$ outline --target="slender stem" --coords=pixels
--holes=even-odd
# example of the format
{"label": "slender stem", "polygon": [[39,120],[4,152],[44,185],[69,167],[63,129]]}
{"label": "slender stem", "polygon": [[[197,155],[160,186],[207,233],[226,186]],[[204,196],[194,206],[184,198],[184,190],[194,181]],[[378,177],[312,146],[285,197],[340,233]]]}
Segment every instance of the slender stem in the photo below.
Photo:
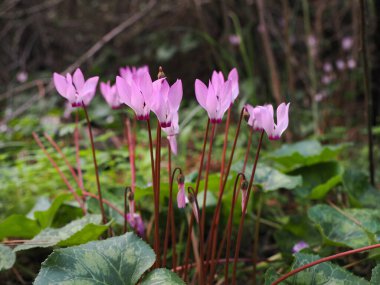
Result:
{"label": "slender stem", "polygon": [[[210,119],[208,119],[205,133],[204,137],[202,150],[200,159],[200,163],[198,173],[196,184],[195,193],[195,198],[198,193],[199,185],[202,173],[203,166],[206,147],[210,123]],[[187,239],[186,246],[184,261],[184,267],[183,278],[186,283],[187,277],[187,269],[186,267],[188,263],[189,259],[190,249],[191,243],[192,227],[193,229],[194,220],[195,216],[191,215],[189,226]]]}
{"label": "slender stem", "polygon": [[80,147],[79,142],[80,138],[79,133],[79,114],[77,109],[76,111],[75,118],[75,122],[74,141],[76,153],[76,160],[78,176],[79,183],[79,187],[83,190],[83,179],[81,167],[80,158]]}
{"label": "slender stem", "polygon": [[[204,259],[205,235],[205,229],[206,207],[207,194],[208,186],[208,180],[211,162],[211,157],[213,145],[213,141],[215,133],[216,124],[212,124],[211,134],[209,140],[209,146],[206,165],[205,179],[204,188],[203,199],[202,208],[202,212],[200,226],[201,230],[200,243],[200,256],[202,260]],[[208,264],[201,269],[207,272],[207,266]]]}
{"label": "slender stem", "polygon": [[370,91],[370,80],[368,59],[367,36],[365,9],[365,0],[360,0],[361,22],[361,34],[362,54],[364,74],[365,97],[367,112],[366,111],[367,126],[368,148],[369,148],[368,155],[369,163],[370,181],[373,186],[375,185],[375,168],[373,148],[372,122],[372,105],[373,103],[372,94]]}
{"label": "slender stem", "polygon": [[230,212],[228,221],[227,230],[227,235],[226,254],[225,273],[224,284],[227,285],[228,283],[228,278],[230,251],[231,243],[232,227],[233,215],[236,202],[238,196],[237,189],[238,182],[240,177],[244,180],[240,180],[243,181],[245,180],[245,175],[243,173],[239,173],[236,178],[233,193],[233,197],[232,199]]}
{"label": "slender stem", "polygon": [[73,188],[69,182],[66,177],[60,169],[57,164],[47,151],[46,149],[39,138],[37,134],[33,132],[32,134],[35,140],[48,159],[60,176],[63,181],[66,185],[70,192],[78,203],[82,210],[84,214],[86,213],[85,206],[83,202]]}
{"label": "slender stem", "polygon": [[[129,118],[126,118],[125,122],[126,128],[126,132],[128,144],[129,157],[131,172],[131,188],[133,193],[135,193],[136,179],[135,155],[135,143],[132,134],[130,122]],[[131,212],[134,213],[135,211],[135,201],[133,200],[131,204],[132,207]]]}
{"label": "slender stem", "polygon": [[256,279],[257,269],[257,265],[255,261],[257,260],[258,253],[259,237],[260,225],[260,221],[262,209],[262,193],[261,195],[259,191],[258,194],[258,198],[257,196],[258,201],[255,224],[254,236],[253,255],[253,261],[254,259],[253,266],[253,285],[256,285]]}
{"label": "slender stem", "polygon": [[123,232],[126,233],[127,231],[127,188],[125,188],[124,191],[124,225]]}
{"label": "slender stem", "polygon": [[[212,222],[210,233],[211,237],[211,243],[212,251],[211,260],[213,260],[215,256],[217,239],[217,226],[219,223],[220,211],[222,199],[229,174],[233,159],[237,142],[239,135],[241,127],[242,120],[244,115],[245,108],[242,108],[241,113],[240,111],[240,116],[236,131],[234,140],[226,172],[224,176],[221,175],[221,179],[220,184],[218,199]],[[213,270],[214,266],[212,262],[211,263],[211,269],[210,271],[213,275]],[[222,181],[223,177],[224,179],[222,184]]]}
{"label": "slender stem", "polygon": [[232,277],[233,285],[237,284],[236,283],[236,270],[238,255],[239,257],[240,245],[242,236],[244,221],[245,216],[251,191],[253,184],[256,169],[261,147],[264,134],[264,131],[262,131],[260,136],[259,143],[257,148],[256,155],[248,187],[246,200],[244,204],[240,221],[239,226],[238,234],[236,242],[235,255],[234,260]]}
{"label": "slender stem", "polygon": [[224,139],[223,146],[222,156],[221,165],[221,169],[220,174],[222,180],[224,176],[225,162],[226,152],[228,139],[228,135],[230,122],[231,112],[231,108],[229,108],[225,127]]}
{"label": "slender stem", "polygon": [[83,109],[84,110],[88,126],[88,129],[90,138],[92,153],[93,161],[95,169],[96,180],[99,199],[99,204],[101,212],[103,224],[107,223],[104,207],[102,201],[102,196],[100,184],[98,168],[96,157],[94,142],[92,130],[91,125],[86,107],[84,103],[82,103]]}
{"label": "slender stem", "polygon": [[250,151],[250,149],[252,142],[253,128],[250,128],[250,130],[248,140],[246,152],[244,160],[243,169],[242,167],[242,172],[245,173],[245,171],[249,155]]}
{"label": "slender stem", "polygon": [[[173,220],[174,220],[173,209],[173,200],[172,196],[173,192],[173,185],[176,173],[178,170],[181,175],[183,171],[179,168],[175,168],[172,173],[170,178],[169,191],[169,199],[168,212],[167,216],[165,234],[164,245],[163,262],[162,267],[165,267],[166,265],[167,250],[169,235],[169,231],[171,227],[172,229],[171,235],[172,240],[173,256],[173,263],[174,263],[176,252],[175,254],[175,249],[173,243],[173,241],[175,245],[175,232],[173,236],[174,223]],[[169,147],[169,160],[171,151],[170,148],[170,144]],[[174,267],[176,266],[171,266]]]}
{"label": "slender stem", "polygon": [[314,266],[328,261],[346,256],[357,253],[373,249],[378,248],[380,247],[380,242],[379,244],[371,245],[356,249],[343,252],[333,255],[319,259],[313,262],[309,263],[291,271],[274,281],[271,285],[275,285],[279,284],[283,281],[292,276],[306,269]]}
{"label": "slender stem", "polygon": [[155,210],[155,221],[154,234],[156,246],[156,267],[160,267],[161,262],[160,247],[159,224],[159,209],[160,187],[160,175],[161,153],[161,128],[158,121],[156,136],[156,158],[155,163],[156,161],[155,171],[156,191],[154,212]]}

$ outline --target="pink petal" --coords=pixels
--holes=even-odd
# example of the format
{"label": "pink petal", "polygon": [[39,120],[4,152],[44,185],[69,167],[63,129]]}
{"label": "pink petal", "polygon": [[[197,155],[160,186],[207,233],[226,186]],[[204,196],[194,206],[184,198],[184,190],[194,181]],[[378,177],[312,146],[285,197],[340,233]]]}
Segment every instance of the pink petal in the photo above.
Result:
{"label": "pink petal", "polygon": [[139,119],[143,119],[144,116],[146,112],[145,113],[144,104],[144,98],[139,89],[134,82],[135,81],[131,81],[131,86],[130,84],[131,90],[131,95],[130,100],[131,98],[131,103],[130,107],[134,110],[138,118]]}
{"label": "pink petal", "polygon": [[283,103],[279,105],[277,109],[277,119],[276,134],[279,138],[288,126],[289,122],[288,112],[289,110],[290,103],[287,104]]}
{"label": "pink petal", "polygon": [[186,199],[186,195],[184,187],[184,184],[180,184],[178,185],[179,189],[177,196],[177,202],[178,208],[185,208],[187,202]]}
{"label": "pink petal", "polygon": [[167,138],[170,145],[171,150],[173,154],[177,155],[177,143],[176,136],[174,135],[170,135],[172,136],[168,136]]}
{"label": "pink petal", "polygon": [[65,77],[57,73],[54,73],[53,75],[53,79],[55,87],[60,95],[66,98],[67,82]]}
{"label": "pink petal", "polygon": [[228,79],[232,81],[232,101],[235,101],[239,93],[238,73],[236,68],[233,68],[230,72],[228,76]]}
{"label": "pink petal", "polygon": [[206,104],[207,98],[208,90],[206,86],[203,82],[198,79],[196,79],[195,84],[195,92],[196,98],[199,104],[206,110],[207,110]]}
{"label": "pink petal", "polygon": [[73,78],[73,82],[75,87],[78,91],[82,89],[85,83],[84,77],[82,72],[78,67],[74,73]]}
{"label": "pink petal", "polygon": [[231,80],[228,80],[224,85],[219,95],[220,96],[219,100],[221,101],[221,109],[220,113],[222,118],[223,115],[228,109],[231,106],[232,102],[232,84]]}
{"label": "pink petal", "polygon": [[169,91],[168,97],[169,107],[170,105],[171,112],[177,112],[182,99],[183,93],[182,85],[182,81],[181,80],[177,80],[171,87]]}
{"label": "pink petal", "polygon": [[117,76],[116,79],[116,86],[119,97],[120,102],[125,104],[129,106],[131,106],[131,89],[129,85],[127,83],[125,79],[119,76]]}
{"label": "pink petal", "polygon": [[153,89],[152,81],[150,76],[148,72],[143,72],[139,77],[138,84],[140,85],[138,85],[142,93],[145,100],[145,102],[147,105],[151,104],[152,95]]}
{"label": "pink petal", "polygon": [[218,119],[218,111],[220,111],[220,103],[218,100],[213,87],[212,83],[210,81],[209,86],[206,101],[206,109],[208,113],[210,120],[214,121]]}
{"label": "pink petal", "polygon": [[95,94],[96,90],[96,88],[99,78],[98,76],[90,78],[85,82],[85,83],[82,89],[78,91],[80,96],[85,96],[91,94],[91,95]]}
{"label": "pink petal", "polygon": [[257,120],[260,126],[262,126],[269,138],[273,138],[275,136],[274,129],[273,109],[272,105],[268,105],[263,107],[262,108],[261,106],[260,111],[257,117]]}

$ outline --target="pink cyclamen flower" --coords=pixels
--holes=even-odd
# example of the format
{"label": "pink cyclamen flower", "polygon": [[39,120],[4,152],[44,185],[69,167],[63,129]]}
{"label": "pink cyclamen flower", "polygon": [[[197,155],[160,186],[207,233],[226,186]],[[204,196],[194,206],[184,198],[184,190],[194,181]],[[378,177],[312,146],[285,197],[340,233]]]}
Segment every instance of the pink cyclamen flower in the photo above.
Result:
{"label": "pink cyclamen flower", "polygon": [[127,215],[127,220],[129,224],[132,228],[136,230],[139,236],[144,237],[145,233],[145,227],[144,223],[140,214],[134,213],[133,214],[129,213]]}
{"label": "pink cyclamen flower", "polygon": [[345,69],[346,65],[344,61],[341,59],[340,59],[336,61],[336,65],[337,69],[341,71]]}
{"label": "pink cyclamen flower", "polygon": [[353,45],[353,38],[349,36],[342,38],[342,44],[341,42],[343,50],[346,50],[347,51],[351,49]]}
{"label": "pink cyclamen flower", "polygon": [[288,115],[290,103],[286,104],[281,102],[277,109],[277,124],[274,123],[274,113],[272,105],[266,105],[260,108],[260,112],[257,113],[258,124],[263,127],[268,136],[269,140],[278,140],[286,129],[288,127],[289,119]]}
{"label": "pink cyclamen flower", "polygon": [[333,67],[331,63],[330,62],[326,62],[325,64],[324,62],[323,68],[324,72],[329,73],[333,70]]}
{"label": "pink cyclamen flower", "polygon": [[228,36],[229,43],[234,46],[239,46],[241,42],[241,37],[239,35],[235,34],[232,34]]}
{"label": "pink cyclamen flower", "polygon": [[173,114],[172,115],[172,119],[170,127],[163,128],[163,131],[166,133],[168,141],[170,145],[171,150],[176,156],[177,154],[177,143],[176,136],[179,132],[178,116],[178,112],[177,112]]}
{"label": "pink cyclamen flower", "polygon": [[355,59],[351,58],[347,60],[347,67],[350,69],[354,69],[356,67],[356,63]]}
{"label": "pink cyclamen flower", "polygon": [[212,123],[220,123],[224,114],[228,109],[231,105],[233,101],[232,96],[232,81],[228,80],[224,82],[223,74],[214,72],[212,79],[209,83],[208,87],[200,80],[196,79],[195,84],[195,89],[196,97],[198,102],[207,112],[210,119]]}
{"label": "pink cyclamen flower", "polygon": [[130,80],[117,76],[116,81],[117,90],[119,97],[120,103],[124,103],[134,110],[135,113],[138,120],[148,120],[151,108],[153,92],[153,83],[151,77],[147,71],[142,71]]}
{"label": "pink cyclamen flower", "polygon": [[297,253],[306,248],[309,248],[309,244],[304,241],[301,241],[297,243],[293,246],[292,251],[293,253]]}
{"label": "pink cyclamen flower", "polygon": [[179,181],[178,186],[177,202],[178,208],[185,208],[186,204],[188,201],[188,199],[186,195],[184,182],[183,181]]}
{"label": "pink cyclamen flower", "polygon": [[118,109],[120,106],[119,96],[118,96],[116,84],[112,86],[108,80],[107,83],[100,82],[100,90],[104,98],[109,106],[113,109]]}
{"label": "pink cyclamen flower", "polygon": [[159,121],[162,128],[167,128],[171,126],[173,114],[177,113],[181,102],[183,93],[182,86],[182,81],[178,80],[170,87],[166,79],[157,79],[153,84],[153,96],[152,100],[151,109],[156,115]]}
{"label": "pink cyclamen flower", "polygon": [[122,78],[129,80],[136,76],[140,75],[140,74],[145,72],[149,73],[149,69],[148,66],[134,67],[133,65],[132,67],[126,66],[127,67],[123,67],[119,68],[119,73]]}
{"label": "pink cyclamen flower", "polygon": [[65,98],[71,103],[72,107],[78,107],[83,106],[83,104],[87,106],[95,95],[97,85],[99,78],[98,76],[92,77],[85,81],[83,74],[79,68],[77,68],[72,77],[68,72],[65,77],[57,73],[53,73],[53,79],[55,87],[59,94]]}
{"label": "pink cyclamen flower", "polygon": [[258,116],[259,116],[259,112],[261,112],[263,107],[261,106],[254,107],[249,104],[247,104],[246,103],[245,108],[249,115],[248,124],[250,126],[256,131],[261,131],[263,130],[263,126],[260,124],[261,122],[257,120]]}

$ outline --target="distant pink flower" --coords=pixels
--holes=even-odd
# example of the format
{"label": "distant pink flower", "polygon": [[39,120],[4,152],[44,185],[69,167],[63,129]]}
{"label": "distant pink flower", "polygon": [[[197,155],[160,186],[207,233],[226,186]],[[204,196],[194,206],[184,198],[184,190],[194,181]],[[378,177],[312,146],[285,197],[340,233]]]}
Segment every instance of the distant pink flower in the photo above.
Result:
{"label": "distant pink flower", "polygon": [[326,92],[322,91],[322,92],[317,93],[314,98],[316,102],[320,102],[327,97],[327,96]]}
{"label": "distant pink flower", "polygon": [[178,186],[177,202],[178,208],[185,208],[188,201],[186,194],[185,189],[184,181],[179,181]]}
{"label": "distant pink flower", "polygon": [[353,38],[349,36],[342,38],[342,49],[347,51],[351,49],[353,45]]}
{"label": "distant pink flower", "polygon": [[100,90],[104,98],[109,106],[113,109],[118,109],[120,106],[119,96],[118,96],[116,84],[112,86],[108,80],[107,83],[100,82]]}
{"label": "distant pink flower", "polygon": [[19,83],[23,83],[27,81],[28,79],[28,73],[24,71],[21,71],[16,74],[16,78]]}
{"label": "distant pink flower", "polygon": [[270,140],[278,140],[286,129],[288,127],[289,119],[288,115],[290,103],[286,104],[282,102],[278,107],[276,112],[277,118],[277,124],[274,123],[274,113],[272,105],[266,105],[260,108],[260,112],[257,113],[258,124],[261,125],[267,134]]}
{"label": "distant pink flower", "polygon": [[151,106],[151,110],[155,113],[159,121],[162,128],[166,128],[171,126],[173,114],[177,113],[181,102],[183,93],[182,86],[182,81],[178,80],[170,87],[166,79],[157,79],[153,84],[153,94]]}
{"label": "distant pink flower", "polygon": [[349,59],[348,59],[347,63],[347,67],[350,69],[354,69],[356,67],[356,63],[355,59],[351,58]]}
{"label": "distant pink flower", "polygon": [[163,131],[166,133],[168,141],[170,145],[171,150],[176,156],[177,154],[177,143],[176,136],[179,132],[178,116],[178,112],[177,112],[173,114],[172,115],[172,119],[170,127],[163,128]]}
{"label": "distant pink flower", "polygon": [[324,62],[323,68],[324,72],[329,73],[333,70],[333,67],[331,63],[330,62],[326,62],[325,64]]}
{"label": "distant pink flower", "polygon": [[214,71],[212,77],[211,81],[209,81],[208,87],[201,81],[197,79],[195,82],[195,92],[198,103],[208,112],[208,115],[212,123],[220,123],[224,114],[239,94],[237,72],[234,68],[230,73],[228,80],[224,81],[223,73]]}
{"label": "distant pink flower", "polygon": [[241,42],[241,40],[240,36],[235,34],[230,34],[232,35],[229,35],[228,39],[230,44],[234,46],[239,46]]}
{"label": "distant pink flower", "polygon": [[140,214],[134,213],[133,214],[129,213],[127,215],[127,220],[129,224],[132,228],[136,230],[139,236],[144,237],[145,233],[145,227],[144,223]]}
{"label": "distant pink flower", "polygon": [[121,67],[119,70],[120,76],[125,79],[130,80],[134,77],[141,74],[146,72],[149,73],[149,69],[148,66],[135,67],[133,66],[131,67],[127,66],[125,67]]}
{"label": "distant pink flower", "polygon": [[329,75],[324,75],[323,77],[322,75],[321,82],[326,85],[327,85],[331,83],[333,79],[333,77]]}
{"label": "distant pink flower", "polygon": [[307,42],[308,46],[312,48],[316,47],[316,46],[318,42],[315,36],[313,35],[309,35],[307,38]]}
{"label": "distant pink flower", "polygon": [[138,120],[148,120],[149,118],[153,96],[153,83],[151,77],[147,71],[143,71],[138,74],[131,80],[127,79],[117,76],[116,81],[117,90],[119,97],[120,103],[124,103],[134,110],[135,113]]}
{"label": "distant pink flower", "polygon": [[301,241],[297,243],[293,246],[292,251],[293,253],[297,253],[306,248],[309,248],[309,244],[304,241]]}
{"label": "distant pink flower", "polygon": [[248,124],[250,126],[256,131],[260,131],[263,130],[263,127],[257,119],[257,117],[260,115],[257,113],[261,112],[262,108],[262,106],[260,106],[254,107],[249,104],[247,104],[246,103],[245,108],[249,115]]}
{"label": "distant pink flower", "polygon": [[335,62],[336,64],[337,69],[341,71],[342,71],[344,70],[346,66],[344,61],[341,59],[340,59]]}
{"label": "distant pink flower", "polygon": [[244,207],[247,201],[247,189],[241,189],[242,196],[241,201],[241,206],[243,212],[244,208]]}
{"label": "distant pink flower", "polygon": [[83,104],[87,106],[95,95],[97,85],[99,78],[98,76],[90,78],[86,81],[85,80],[83,74],[79,68],[77,68],[72,77],[68,72],[65,77],[57,73],[53,73],[53,79],[55,87],[59,94],[65,98],[71,103],[72,107],[79,107],[83,105]]}

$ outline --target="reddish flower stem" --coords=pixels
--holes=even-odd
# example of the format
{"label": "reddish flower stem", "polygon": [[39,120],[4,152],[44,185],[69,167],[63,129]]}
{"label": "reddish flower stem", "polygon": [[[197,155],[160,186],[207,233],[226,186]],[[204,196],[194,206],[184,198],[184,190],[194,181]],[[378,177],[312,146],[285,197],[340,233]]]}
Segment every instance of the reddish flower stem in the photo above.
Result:
{"label": "reddish flower stem", "polygon": [[75,122],[74,141],[76,153],[76,164],[78,175],[79,185],[78,183],[79,188],[83,190],[84,189],[83,178],[80,160],[80,153],[79,155],[80,150],[79,139],[80,141],[79,126],[79,114],[77,109],[75,116]]}
{"label": "reddish flower stem", "polygon": [[63,181],[66,185],[70,192],[78,203],[82,210],[85,215],[86,213],[85,205],[73,188],[69,182],[66,177],[60,169],[57,164],[47,151],[38,136],[34,131],[32,134],[34,138],[38,145],[44,153],[52,165],[58,173]]}
{"label": "reddish flower stem", "polygon": [[[205,152],[207,143],[207,139],[209,131],[210,121],[210,119],[208,119],[205,133],[204,137],[202,150],[200,159],[200,163],[198,173],[196,184],[195,193],[195,199],[198,192],[199,186],[203,168]],[[194,222],[194,215],[191,215],[188,231],[184,261],[184,267],[183,278],[186,283],[187,277],[187,269],[186,267],[189,261],[190,248],[191,244],[191,240],[192,230]]]}
{"label": "reddish flower stem", "polygon": [[[232,163],[236,146],[240,131],[242,119],[243,119],[245,109],[242,108],[240,115],[232,148],[227,168],[225,175],[221,175],[220,179],[220,185],[218,199],[215,210],[210,231],[211,239],[210,237],[211,243],[212,252],[211,257],[212,261],[215,257],[217,238],[218,233],[217,232],[217,226],[219,223],[221,203],[230,170]],[[211,266],[210,275],[213,276],[214,272],[214,266],[211,261]]]}
{"label": "reddish flower stem", "polygon": [[[236,202],[239,193],[235,193],[237,192],[237,187],[239,180],[240,176],[243,179],[239,182],[245,181],[245,177],[244,173],[239,173],[236,178],[233,193],[233,197],[232,199],[230,212],[228,221],[227,230],[227,235],[226,254],[225,273],[224,284],[227,285],[228,283],[228,275],[230,252],[231,243],[232,227],[233,215]],[[241,183],[239,183],[240,187]],[[211,263],[214,264],[214,262]]]}
{"label": "reddish flower stem", "polygon": [[[165,234],[164,245],[163,262],[162,267],[165,267],[166,265],[167,249],[169,237],[169,232],[171,227],[172,250],[173,251],[172,255],[173,263],[172,267],[175,268],[176,258],[176,253],[175,244],[176,246],[175,237],[174,225],[173,203],[173,196],[172,198],[173,190],[173,185],[176,173],[178,170],[181,175],[183,171],[179,168],[175,168],[172,173],[170,178],[169,191],[169,199],[168,212],[167,216]],[[169,146],[169,159],[171,155],[170,145]]]}
{"label": "reddish flower stem", "polygon": [[85,115],[87,121],[89,134],[91,145],[93,161],[95,169],[96,182],[97,186],[98,193],[99,199],[99,204],[101,212],[103,224],[107,224],[107,221],[104,209],[101,190],[100,184],[98,167],[96,157],[95,147],[91,125],[88,114],[87,109],[84,103],[82,103],[83,108]]}
{"label": "reddish flower stem", "polygon": [[[215,135],[216,124],[212,124],[211,134],[209,140],[209,146],[207,158],[206,167],[204,189],[203,197],[202,212],[200,224],[201,231],[200,240],[200,257],[202,261],[205,257],[204,253],[205,241],[205,228],[206,206],[207,195],[208,185],[208,181],[211,162],[211,156],[212,152],[214,135]],[[202,271],[207,272],[207,263],[202,270]]]}
{"label": "reddish flower stem", "polygon": [[380,248],[380,242],[379,244],[371,245],[356,249],[343,252],[333,255],[319,259],[313,262],[309,263],[291,271],[274,281],[271,285],[277,285],[288,278],[306,269],[325,262],[342,257],[357,253],[377,248]]}
{"label": "reddish flower stem", "polygon": [[251,191],[253,184],[256,169],[260,152],[263,138],[264,134],[264,131],[262,131],[260,136],[259,143],[257,149],[254,163],[247,191],[247,195],[242,212],[241,218],[240,220],[238,234],[236,242],[235,254],[233,267],[232,278],[233,285],[237,284],[236,283],[236,270],[238,255],[239,257],[240,246],[242,235],[245,216]]}
{"label": "reddish flower stem", "polygon": [[124,191],[124,223],[123,232],[126,233],[127,231],[127,188],[125,188]]}
{"label": "reddish flower stem", "polygon": [[156,136],[156,158],[155,175],[156,186],[155,207],[154,209],[155,213],[154,235],[156,244],[156,266],[160,268],[161,261],[160,246],[159,225],[159,210],[160,188],[160,176],[161,154],[161,128],[158,121]]}
{"label": "reddish flower stem", "polygon": [[[135,156],[135,144],[134,139],[132,135],[131,126],[129,118],[126,118],[125,122],[127,139],[128,143],[129,157],[130,166],[131,170],[131,188],[133,193],[135,193],[136,177]],[[129,211],[132,213],[136,212],[135,211],[135,201],[134,199],[131,203],[130,207],[133,208]]]}

